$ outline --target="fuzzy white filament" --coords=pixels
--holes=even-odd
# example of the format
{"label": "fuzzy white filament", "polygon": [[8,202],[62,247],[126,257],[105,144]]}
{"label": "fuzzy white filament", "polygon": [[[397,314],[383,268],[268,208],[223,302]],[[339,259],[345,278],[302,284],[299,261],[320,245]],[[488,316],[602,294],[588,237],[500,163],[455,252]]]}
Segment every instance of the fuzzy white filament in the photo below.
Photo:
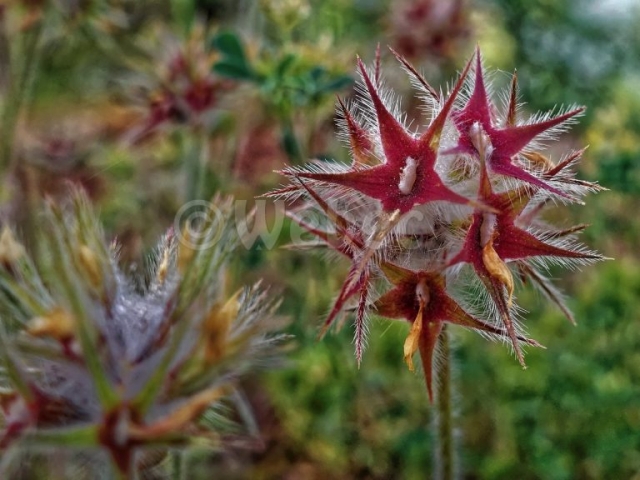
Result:
{"label": "fuzzy white filament", "polygon": [[430,296],[429,289],[426,284],[423,280],[417,284],[416,289],[416,295],[422,308],[424,308],[428,304],[430,300]]}
{"label": "fuzzy white filament", "polygon": [[409,194],[412,190],[416,180],[417,172],[417,168],[418,164],[416,160],[411,157],[407,157],[405,161],[405,165],[402,170],[400,176],[398,187],[401,193],[405,195]]}
{"label": "fuzzy white filament", "polygon": [[491,155],[493,151],[493,146],[489,137],[482,126],[479,122],[474,122],[470,128],[469,133],[470,138],[473,145],[476,149],[478,153],[483,161],[487,161]]}
{"label": "fuzzy white filament", "polygon": [[486,246],[492,239],[494,232],[496,222],[496,218],[495,214],[491,213],[484,213],[482,223],[480,231],[481,243],[482,247]]}

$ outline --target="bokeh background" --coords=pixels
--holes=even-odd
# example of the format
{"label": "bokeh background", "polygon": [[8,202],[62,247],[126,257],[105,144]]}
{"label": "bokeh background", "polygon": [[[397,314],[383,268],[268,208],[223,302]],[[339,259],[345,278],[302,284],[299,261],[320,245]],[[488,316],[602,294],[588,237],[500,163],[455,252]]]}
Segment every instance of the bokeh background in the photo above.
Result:
{"label": "bokeh background", "polygon": [[[389,44],[416,65],[433,85],[447,85],[479,44],[499,87],[516,67],[526,111],[548,110],[560,104],[586,104],[588,114],[561,140],[563,147],[589,145],[579,175],[611,189],[588,199],[587,206],[562,210],[567,221],[590,224],[584,242],[614,259],[581,272],[556,272],[579,322],[573,327],[557,310],[526,289],[519,294],[529,333],[548,348],[528,351],[528,369],[523,371],[507,349],[466,331],[454,330],[460,465],[464,479],[640,479],[640,230],[640,5],[634,0],[53,0],[14,0],[0,5],[0,89],[3,94],[0,147],[2,221],[16,225],[27,240],[38,229],[37,208],[43,197],[65,198],[71,182],[82,185],[98,207],[108,235],[120,242],[122,262],[141,272],[156,237],[170,228],[181,205],[222,192],[249,201],[281,184],[273,170],[315,157],[348,161],[348,149],[335,137],[335,96],[352,96],[356,54],[371,62],[380,43],[386,83],[401,94],[411,117],[420,115],[407,78],[385,47]],[[295,335],[284,368],[251,378],[244,386],[262,442],[258,448],[192,456],[193,478],[261,479],[428,479],[433,467],[430,407],[421,375],[410,374],[402,362],[402,347],[408,325],[374,319],[361,369],[356,368],[350,323],[319,342],[316,334],[348,267],[312,254],[283,248],[289,239],[284,234],[270,242],[259,241],[236,258],[229,281],[244,285],[261,277],[285,298],[281,311],[291,319],[287,330]]]}

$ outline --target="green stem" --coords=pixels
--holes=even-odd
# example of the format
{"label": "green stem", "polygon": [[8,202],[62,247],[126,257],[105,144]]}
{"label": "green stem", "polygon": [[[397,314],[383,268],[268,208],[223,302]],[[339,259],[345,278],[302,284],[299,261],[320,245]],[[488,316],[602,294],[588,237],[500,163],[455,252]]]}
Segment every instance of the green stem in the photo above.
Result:
{"label": "green stem", "polygon": [[39,218],[38,214],[41,210],[41,198],[42,194],[38,188],[36,178],[36,172],[31,166],[24,162],[19,163],[13,158],[13,154],[9,151],[7,161],[14,163],[11,169],[15,176],[15,180],[18,190],[14,195],[14,201],[18,201],[22,203],[23,207],[17,215],[15,219],[16,223],[22,231],[25,245],[27,249],[33,251],[36,258],[40,259],[46,256],[46,252],[38,251],[37,233],[39,232]]}
{"label": "green stem", "polygon": [[207,133],[203,127],[199,127],[195,133],[193,138],[185,139],[185,159],[186,177],[187,175],[185,201],[201,200],[203,199],[206,181],[206,168],[209,157],[209,141]]}
{"label": "green stem", "polygon": [[136,480],[137,476],[133,470],[134,469],[131,469],[127,472],[121,471],[115,463],[113,463],[114,479],[117,480]]}
{"label": "green stem", "polygon": [[43,29],[44,20],[40,20],[32,29],[25,33],[25,48],[21,55],[24,63],[19,76],[11,79],[11,84],[5,102],[3,113],[2,129],[0,135],[0,165],[3,170],[12,164],[15,131],[21,114],[22,108],[30,95],[34,78],[40,62],[41,50],[39,46]]}
{"label": "green stem", "polygon": [[28,434],[25,439],[25,444],[32,446],[45,447],[60,447],[84,449],[93,447],[98,444],[98,433],[95,425],[74,427],[46,430],[47,429],[37,430]]}
{"label": "green stem", "polygon": [[170,453],[171,457],[171,480],[183,480],[184,463],[184,453],[179,451],[173,451]]}
{"label": "green stem", "polygon": [[302,147],[295,134],[293,116],[291,115],[286,117],[282,121],[282,145],[283,149],[291,161],[293,165],[300,165],[304,163],[305,157],[303,153]]}
{"label": "green stem", "polygon": [[0,318],[0,360],[4,365],[5,373],[11,381],[13,388],[18,391],[24,400],[31,403],[34,399],[34,393],[29,385],[29,381],[25,372],[18,362],[14,361],[12,351],[7,336],[4,325],[4,320]]}
{"label": "green stem", "polygon": [[456,476],[456,449],[454,433],[453,391],[452,380],[452,355],[449,334],[445,325],[438,339],[438,347],[442,361],[437,373],[437,385],[436,398],[437,416],[434,424],[437,441],[436,450],[434,478],[444,480],[453,480]]}

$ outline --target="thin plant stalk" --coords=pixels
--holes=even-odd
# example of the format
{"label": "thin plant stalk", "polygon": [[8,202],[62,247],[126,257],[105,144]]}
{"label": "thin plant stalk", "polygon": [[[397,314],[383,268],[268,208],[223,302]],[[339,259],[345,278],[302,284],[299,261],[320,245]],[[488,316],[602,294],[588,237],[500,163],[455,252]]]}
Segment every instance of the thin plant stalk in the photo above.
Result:
{"label": "thin plant stalk", "polygon": [[289,115],[282,119],[282,146],[289,159],[293,165],[299,165],[303,164],[307,157],[303,150],[302,146],[296,135],[294,127],[295,120],[294,120],[293,115]]}
{"label": "thin plant stalk", "polygon": [[114,464],[113,463],[114,476],[114,480],[137,480],[138,477],[134,469],[130,469],[130,470],[126,472],[122,471]]}
{"label": "thin plant stalk", "polygon": [[206,130],[201,125],[192,138],[184,138],[185,154],[186,182],[186,188],[185,197],[186,201],[200,200],[204,199],[206,182],[206,169],[209,156],[209,138]]}
{"label": "thin plant stalk", "polygon": [[171,480],[183,480],[184,477],[183,474],[185,467],[185,463],[184,452],[174,451],[170,453],[171,457]]}
{"label": "thin plant stalk", "polygon": [[40,46],[43,28],[44,19],[42,19],[25,33],[25,46],[22,54],[23,64],[19,74],[10,80],[10,86],[4,104],[3,112],[2,131],[0,138],[0,166],[5,169],[12,164],[15,131],[24,106],[29,98],[41,57],[41,50]]}
{"label": "thin plant stalk", "polygon": [[436,409],[436,417],[434,425],[436,441],[434,469],[434,478],[442,480],[453,480],[456,476],[457,453],[454,435],[455,421],[453,407],[454,396],[453,391],[452,368],[452,351],[450,341],[450,335],[445,324],[438,339],[438,346],[441,361],[437,372]]}

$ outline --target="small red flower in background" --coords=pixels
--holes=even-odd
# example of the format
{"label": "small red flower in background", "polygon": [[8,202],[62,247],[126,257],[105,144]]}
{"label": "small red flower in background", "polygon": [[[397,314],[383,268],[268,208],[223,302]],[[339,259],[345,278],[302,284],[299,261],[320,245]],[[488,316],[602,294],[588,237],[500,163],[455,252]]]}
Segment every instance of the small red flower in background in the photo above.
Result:
{"label": "small red flower in background", "polygon": [[441,1],[435,0],[403,0],[391,2],[391,7],[389,27],[389,34],[393,39],[395,48],[402,54],[410,58],[454,59],[469,36],[471,29],[468,9],[464,0]]}
{"label": "small red flower in background", "polygon": [[[356,311],[355,341],[358,364],[364,347],[367,315],[372,314],[409,321],[412,326],[404,346],[405,359],[412,370],[412,354],[419,349],[430,397],[435,343],[445,322],[470,328],[488,336],[510,341],[519,362],[524,366],[523,345],[541,346],[527,337],[517,320],[515,302],[516,278],[529,281],[574,321],[560,291],[541,273],[548,265],[581,266],[604,258],[577,242],[575,235],[585,228],[581,225],[559,229],[547,223],[541,215],[558,201],[581,203],[582,196],[602,189],[597,184],[577,179],[573,170],[583,151],[570,153],[556,164],[543,153],[540,140],[550,140],[585,109],[579,107],[557,116],[534,116],[527,123],[518,122],[516,78],[514,74],[505,115],[497,113],[490,95],[478,49],[447,96],[439,94],[405,59],[395,54],[430,110],[430,121],[423,132],[412,132],[406,127],[390,96],[381,86],[379,58],[372,77],[359,59],[358,64],[362,79],[359,96],[351,107],[339,100],[343,132],[349,140],[353,161],[349,166],[317,161],[302,167],[292,167],[281,172],[293,181],[271,195],[306,200],[297,211],[317,204],[325,216],[323,226],[309,225],[297,212],[291,216],[326,246],[349,258],[351,267],[325,324],[326,330],[342,311]],[[464,292],[480,288],[483,305],[472,308],[464,303]],[[471,276],[464,274],[465,264],[471,266]],[[384,292],[376,299],[372,298],[374,290]],[[351,299],[358,296],[355,307],[350,307]],[[466,77],[473,71],[473,86]]]}
{"label": "small red flower in background", "polygon": [[169,48],[169,55],[160,65],[159,71],[147,99],[145,99],[147,112],[143,121],[129,135],[131,143],[142,142],[154,134],[158,129],[171,124],[187,124],[200,125],[211,112],[217,107],[221,97],[234,87],[234,82],[219,77],[211,72],[215,59],[213,54],[206,49],[206,41],[202,32],[198,31],[184,42]]}

